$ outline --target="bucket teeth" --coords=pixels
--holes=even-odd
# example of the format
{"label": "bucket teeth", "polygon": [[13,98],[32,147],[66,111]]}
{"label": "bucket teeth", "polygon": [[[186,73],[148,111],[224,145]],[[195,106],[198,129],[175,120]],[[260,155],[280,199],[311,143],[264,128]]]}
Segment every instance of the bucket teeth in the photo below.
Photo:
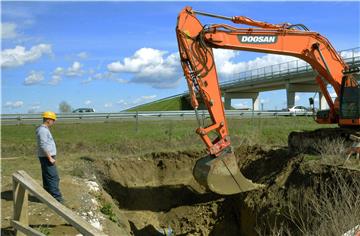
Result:
{"label": "bucket teeth", "polygon": [[263,185],[254,183],[250,180],[244,177],[239,168],[234,153],[230,152],[231,153],[226,153],[218,157],[207,156],[198,160],[193,170],[193,174],[197,182],[211,191],[223,195],[229,195],[258,189],[264,187]]}

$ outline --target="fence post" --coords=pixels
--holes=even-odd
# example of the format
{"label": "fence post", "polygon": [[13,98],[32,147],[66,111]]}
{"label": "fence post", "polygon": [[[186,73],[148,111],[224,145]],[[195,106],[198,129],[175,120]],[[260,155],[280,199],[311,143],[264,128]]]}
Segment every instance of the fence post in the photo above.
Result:
{"label": "fence post", "polygon": [[296,71],[298,74],[299,69],[298,71],[299,68],[298,63],[300,61],[296,60]]}
{"label": "fence post", "polygon": [[173,127],[173,123],[171,119],[170,121],[168,134],[169,134],[168,140],[169,144],[169,147],[173,146],[172,145],[172,139]]}
{"label": "fence post", "polygon": [[21,125],[21,121],[22,119],[20,114],[18,117],[18,125]]}
{"label": "fence post", "polygon": [[138,118],[139,120],[138,116],[139,118],[138,112],[137,110],[136,113],[136,133],[138,133]]}
{"label": "fence post", "polygon": [[[13,178],[13,203],[14,207],[13,218],[15,221],[19,221],[22,225],[28,226],[28,193],[26,189],[18,182]],[[26,235],[18,231],[16,231],[16,236],[24,236]]]}
{"label": "fence post", "polygon": [[352,49],[352,64],[355,65],[355,49]]}
{"label": "fence post", "polygon": [[205,112],[203,109],[202,114],[202,124],[204,128],[205,125]]}

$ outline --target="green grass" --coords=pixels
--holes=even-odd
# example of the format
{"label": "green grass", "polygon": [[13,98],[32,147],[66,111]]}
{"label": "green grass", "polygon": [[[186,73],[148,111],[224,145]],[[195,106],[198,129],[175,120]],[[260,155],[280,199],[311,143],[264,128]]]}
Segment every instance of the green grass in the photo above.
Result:
{"label": "green grass", "polygon": [[[193,120],[153,121],[145,121],[140,119],[137,129],[135,121],[128,121],[101,123],[56,124],[52,129],[53,135],[57,144],[58,151],[58,155],[74,154],[89,155],[129,155],[134,154],[138,155],[154,151],[163,151],[193,149],[200,149],[204,147],[199,137],[195,132],[197,126],[197,122]],[[287,145],[287,137],[290,132],[296,130],[311,130],[325,126],[316,124],[311,118],[305,117],[278,117],[280,118],[246,119],[232,119],[228,120],[228,125],[231,138],[234,146],[241,145],[245,141],[249,144],[257,144],[271,146]],[[2,126],[2,157],[36,156],[36,146],[35,131],[36,125],[18,125],[14,126]]]}
{"label": "green grass", "polygon": [[104,213],[102,214],[107,215],[112,222],[117,222],[117,218],[116,215],[113,210],[112,204],[108,202],[102,202],[102,205],[100,209],[101,213]]}
{"label": "green grass", "polygon": [[183,97],[176,97],[169,99],[165,100],[161,100],[152,102],[132,108],[131,108],[126,111],[163,111],[182,110],[188,110],[192,109],[188,101]]}

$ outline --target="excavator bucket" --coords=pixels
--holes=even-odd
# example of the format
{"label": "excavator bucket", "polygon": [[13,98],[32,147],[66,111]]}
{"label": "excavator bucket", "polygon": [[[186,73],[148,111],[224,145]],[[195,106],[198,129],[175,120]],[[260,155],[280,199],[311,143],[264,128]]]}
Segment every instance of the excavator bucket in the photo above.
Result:
{"label": "excavator bucket", "polygon": [[198,160],[193,170],[193,174],[197,182],[201,185],[207,188],[211,191],[223,195],[227,195],[254,190],[264,187],[263,185],[254,183],[250,180],[244,177],[239,168],[237,163],[236,158],[233,152],[229,152],[215,158],[211,156],[207,156]]}

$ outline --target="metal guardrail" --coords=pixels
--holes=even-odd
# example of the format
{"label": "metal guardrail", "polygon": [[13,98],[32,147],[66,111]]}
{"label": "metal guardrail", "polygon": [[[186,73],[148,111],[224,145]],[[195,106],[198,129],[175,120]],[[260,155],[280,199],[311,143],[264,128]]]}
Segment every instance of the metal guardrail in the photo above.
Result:
{"label": "metal guardrail", "polygon": [[[59,114],[57,116],[57,122],[67,122],[71,123],[84,122],[90,122],[105,121],[127,119],[148,119],[152,120],[171,119],[196,119],[195,112],[191,110],[187,111],[154,111],[130,112],[108,113],[87,113],[81,114],[77,113]],[[225,112],[227,118],[242,118],[260,117],[258,118],[266,117],[289,116],[311,116],[314,114],[311,112],[300,112],[292,113],[294,112],[276,111],[252,111],[232,110],[228,110]],[[26,124],[39,123],[42,119],[40,114],[1,114],[1,124],[5,125],[8,124]],[[204,118],[208,118],[209,114],[208,111],[203,110],[198,113]]]}

